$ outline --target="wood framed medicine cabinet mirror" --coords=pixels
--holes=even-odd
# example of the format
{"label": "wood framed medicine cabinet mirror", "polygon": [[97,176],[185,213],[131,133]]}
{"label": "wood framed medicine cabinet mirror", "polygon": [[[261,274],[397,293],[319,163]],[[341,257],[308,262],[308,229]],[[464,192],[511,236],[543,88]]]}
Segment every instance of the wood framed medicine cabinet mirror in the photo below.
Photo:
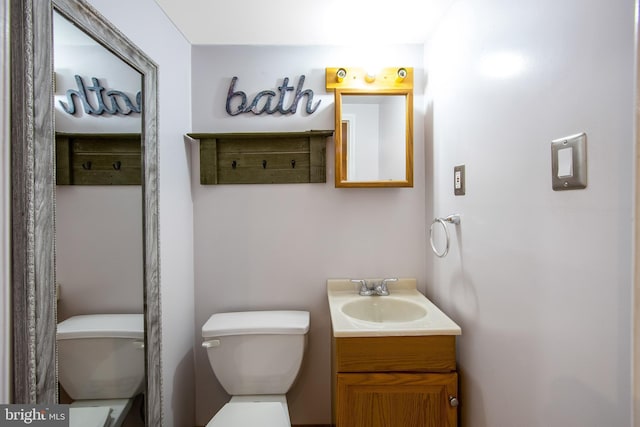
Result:
{"label": "wood framed medicine cabinet mirror", "polygon": [[[150,58],[84,0],[11,0],[11,80],[12,224],[12,297],[13,403],[30,404],[53,404],[59,402],[58,364],[59,358],[56,342],[57,323],[60,319],[59,300],[70,297],[69,288],[58,293],[57,280],[62,254],[58,252],[62,228],[56,217],[63,212],[60,193],[56,187],[56,172],[55,134],[63,122],[54,119],[57,105],[56,94],[67,88],[54,66],[54,57],[60,58],[61,24],[74,29],[93,41],[94,47],[78,40],[77,49],[112,56],[110,63],[122,62],[120,69],[129,69],[141,94],[136,103],[140,110],[135,126],[140,135],[140,186],[132,189],[134,206],[141,231],[122,244],[139,248],[139,281],[127,283],[140,298],[135,313],[143,313],[144,345],[143,416],[135,417],[138,421],[152,427],[163,426],[162,395],[159,225],[157,79],[157,66]],[[115,119],[97,115],[96,120],[114,125]],[[102,242],[85,246],[87,251],[95,250]],[[100,67],[95,63],[95,76],[102,77]],[[77,64],[68,70],[75,71],[81,66]],[[97,106],[95,98],[91,98],[93,107]],[[121,313],[117,307],[111,313]]]}
{"label": "wood framed medicine cabinet mirror", "polygon": [[404,68],[390,67],[373,73],[359,68],[326,68],[326,88],[335,92],[335,187],[413,187],[413,69],[408,67]]}

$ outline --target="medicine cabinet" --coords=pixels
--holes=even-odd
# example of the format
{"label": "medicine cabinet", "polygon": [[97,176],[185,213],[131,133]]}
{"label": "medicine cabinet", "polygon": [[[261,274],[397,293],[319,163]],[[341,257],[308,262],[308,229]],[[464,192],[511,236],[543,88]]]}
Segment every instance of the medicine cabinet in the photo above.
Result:
{"label": "medicine cabinet", "polygon": [[386,68],[380,71],[373,72],[358,68],[326,68],[326,88],[335,92],[335,187],[413,187],[413,68],[406,68]]}

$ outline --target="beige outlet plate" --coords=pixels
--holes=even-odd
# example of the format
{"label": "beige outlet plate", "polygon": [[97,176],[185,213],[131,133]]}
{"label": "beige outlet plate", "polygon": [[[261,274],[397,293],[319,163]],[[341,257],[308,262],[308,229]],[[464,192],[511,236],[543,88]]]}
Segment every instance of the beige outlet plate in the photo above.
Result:
{"label": "beige outlet plate", "polygon": [[458,196],[465,195],[465,190],[466,186],[465,181],[465,165],[454,166],[454,195]]}

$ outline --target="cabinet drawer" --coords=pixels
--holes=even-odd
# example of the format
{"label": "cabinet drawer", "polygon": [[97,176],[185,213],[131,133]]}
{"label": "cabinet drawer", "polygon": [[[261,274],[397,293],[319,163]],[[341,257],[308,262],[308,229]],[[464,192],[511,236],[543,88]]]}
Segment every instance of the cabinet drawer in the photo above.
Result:
{"label": "cabinet drawer", "polygon": [[388,372],[392,371],[409,372],[448,372],[456,370],[455,349],[455,336],[402,336],[396,337],[387,336],[383,337],[333,337],[335,372]]}

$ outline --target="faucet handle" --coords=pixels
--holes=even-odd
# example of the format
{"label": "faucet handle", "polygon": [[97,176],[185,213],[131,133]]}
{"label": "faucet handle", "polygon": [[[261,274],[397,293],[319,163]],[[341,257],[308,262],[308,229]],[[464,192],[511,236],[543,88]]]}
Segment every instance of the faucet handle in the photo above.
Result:
{"label": "faucet handle", "polygon": [[360,283],[360,287],[359,294],[362,296],[368,296],[372,295],[374,291],[368,288],[366,281],[367,280],[361,279],[351,279],[352,284],[353,283]]}
{"label": "faucet handle", "polygon": [[396,282],[398,281],[398,278],[384,278],[376,288],[376,292],[378,295],[385,296],[389,295],[389,291],[387,285],[387,283]]}

